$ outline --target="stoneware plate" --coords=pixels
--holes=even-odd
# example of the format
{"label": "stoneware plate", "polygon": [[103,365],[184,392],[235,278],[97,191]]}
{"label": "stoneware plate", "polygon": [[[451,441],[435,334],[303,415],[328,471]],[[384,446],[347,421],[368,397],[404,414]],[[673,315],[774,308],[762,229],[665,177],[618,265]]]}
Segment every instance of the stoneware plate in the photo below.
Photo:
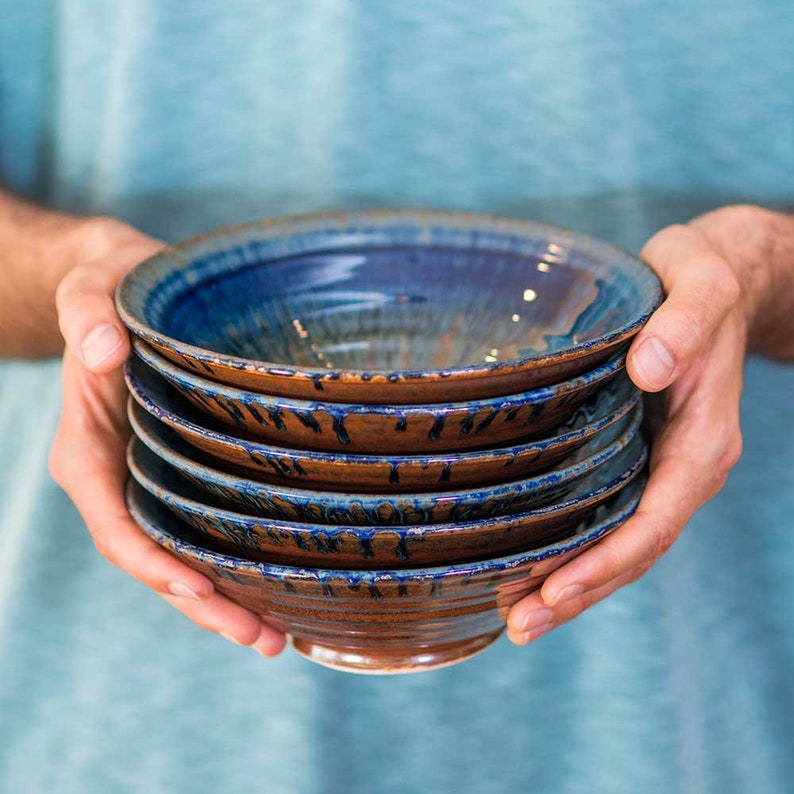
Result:
{"label": "stoneware plate", "polygon": [[282,218],[216,231],[162,251],[129,272],[117,290],[117,310],[128,328],[177,364],[229,385],[290,397],[356,403],[403,404],[469,400],[516,393],[567,379],[593,368],[627,345],[661,301],[663,291],[655,274],[643,262],[610,245],[578,233],[528,221],[459,212],[378,210]]}
{"label": "stoneware plate", "polygon": [[204,537],[206,542],[216,543],[221,550],[241,557],[275,563],[323,568],[402,568],[428,564],[437,565],[484,559],[544,545],[563,538],[602,503],[628,484],[641,472],[647,457],[644,441],[639,435],[619,454],[599,468],[571,491],[565,501],[510,517],[444,524],[427,524],[413,527],[331,526],[323,524],[270,520],[226,510],[207,503],[202,492],[184,480],[176,470],[152,452],[138,439],[132,439],[128,451],[128,463],[134,479]]}
{"label": "stoneware plate", "polygon": [[484,561],[439,567],[381,571],[301,568],[250,561],[215,551],[198,538],[195,532],[134,481],[129,484],[127,498],[132,517],[149,537],[213,581],[218,591],[265,618],[272,625],[288,634],[298,652],[315,662],[347,671],[378,673],[399,673],[425,670],[455,663],[484,649],[501,634],[510,606],[539,587],[550,573],[619,526],[635,511],[644,482],[638,478],[581,523],[568,539],[534,550]]}
{"label": "stoneware plate", "polygon": [[[150,450],[173,467],[202,494],[201,501],[222,505],[239,512],[270,519],[334,525],[388,526],[425,523],[429,518],[428,512],[434,503],[426,498],[417,500],[407,497],[401,500],[390,494],[324,491],[306,487],[296,488],[274,483],[266,483],[222,471],[212,457],[193,447],[175,432],[130,399],[128,413],[135,434]],[[446,514],[450,510],[437,508],[436,513]]]}
{"label": "stoneware plate", "polygon": [[509,444],[547,435],[561,423],[569,419],[589,396],[599,391],[624,370],[624,356],[620,355],[591,371],[563,382],[510,396],[452,403],[394,406],[352,404],[299,400],[261,394],[223,385],[179,367],[136,338],[133,343],[135,353],[142,361],[164,378],[204,414],[240,434],[261,438],[269,443],[333,452],[397,454],[440,453]]}
{"label": "stoneware plate", "polygon": [[210,455],[221,468],[266,482],[313,489],[389,493],[440,492],[523,479],[530,474],[563,464],[567,457],[586,446],[592,452],[614,439],[610,433],[630,412],[638,397],[629,386],[627,391],[607,391],[602,400],[609,406],[618,401],[614,408],[586,431],[573,420],[573,428],[563,428],[560,436],[499,449],[415,456],[346,454],[288,448],[230,434],[216,425],[143,363],[133,357],[126,366],[127,382],[133,397],[144,409],[174,430],[194,447]]}

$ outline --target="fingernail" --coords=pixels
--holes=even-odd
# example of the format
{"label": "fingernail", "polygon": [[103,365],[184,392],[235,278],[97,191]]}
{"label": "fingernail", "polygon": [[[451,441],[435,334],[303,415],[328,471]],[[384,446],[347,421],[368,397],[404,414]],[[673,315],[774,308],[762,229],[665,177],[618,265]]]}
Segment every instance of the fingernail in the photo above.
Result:
{"label": "fingernail", "polygon": [[515,644],[522,645],[527,644],[535,640],[549,631],[553,628],[553,623],[548,623],[529,631],[523,632],[513,636],[512,639]]}
{"label": "fingernail", "polygon": [[196,600],[200,600],[200,597],[190,588],[185,584],[181,582],[171,582],[168,586],[169,591],[176,596],[188,598]]}
{"label": "fingernail", "polygon": [[537,609],[526,615],[520,623],[519,628],[521,632],[527,632],[531,630],[551,624],[553,617],[553,612],[549,609]]}
{"label": "fingernail", "polygon": [[100,364],[116,351],[121,345],[123,341],[118,329],[112,324],[106,323],[96,327],[86,335],[81,345],[81,353],[86,364],[92,368]]}
{"label": "fingernail", "polygon": [[570,600],[582,594],[584,590],[583,586],[579,584],[573,584],[564,587],[554,596],[547,600],[544,597],[544,601],[551,606],[557,605]]}
{"label": "fingernail", "polygon": [[229,642],[239,646],[243,644],[238,640],[230,634],[224,631],[220,631],[218,634]]}
{"label": "fingernail", "polygon": [[633,364],[637,371],[648,384],[655,388],[661,388],[666,385],[674,369],[674,361],[671,355],[664,345],[656,337],[649,337],[640,344],[633,357]]}

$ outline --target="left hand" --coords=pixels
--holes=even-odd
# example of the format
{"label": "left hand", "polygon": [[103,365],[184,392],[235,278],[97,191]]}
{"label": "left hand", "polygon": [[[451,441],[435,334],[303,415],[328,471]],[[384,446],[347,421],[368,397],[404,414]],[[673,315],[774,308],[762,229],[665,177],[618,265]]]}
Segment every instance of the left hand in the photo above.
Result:
{"label": "left hand", "polygon": [[648,241],[640,255],[659,274],[668,297],[636,338],[629,351],[627,366],[630,377],[645,392],[665,391],[665,419],[653,443],[648,484],[635,515],[612,534],[551,574],[540,589],[513,606],[508,617],[508,637],[517,644],[525,644],[571,619],[620,588],[638,579],[670,548],[696,510],[718,493],[741,454],[742,442],[739,424],[739,405],[749,325],[758,304],[758,289],[768,287],[763,275],[763,250],[754,250],[747,242],[758,241],[762,210],[749,207],[728,207],[698,218],[686,226],[676,225],[663,230]]}
{"label": "left hand", "polygon": [[158,593],[163,599],[198,625],[237,644],[250,646],[265,656],[276,656],[285,646],[285,636],[260,617],[215,590],[210,580],[160,547],[140,530],[127,511],[124,494],[128,473],[124,451],[131,432],[126,419],[127,392],[121,368],[130,348],[127,333],[115,312],[113,294],[119,281],[132,267],[161,248],[163,244],[120,222],[101,218],[85,221],[83,235],[100,240],[83,263],[70,270],[58,287],[56,297],[60,325],[66,344],[62,370],[63,402],[60,420],[50,455],[52,477],[65,489],[81,514],[99,552],[111,562]]}

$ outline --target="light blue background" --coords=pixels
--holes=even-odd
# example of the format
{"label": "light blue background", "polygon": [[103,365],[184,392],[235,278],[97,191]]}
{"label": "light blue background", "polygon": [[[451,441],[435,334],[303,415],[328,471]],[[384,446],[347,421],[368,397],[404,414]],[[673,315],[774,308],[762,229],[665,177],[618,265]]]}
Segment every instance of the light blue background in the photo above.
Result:
{"label": "light blue background", "polygon": [[[794,206],[794,56],[794,8],[787,2],[596,2],[592,0],[473,2],[173,2],[169,0],[0,0],[0,183],[71,211],[114,213],[169,241],[228,222],[316,209],[399,205],[459,207],[537,218],[595,233],[635,250],[659,227],[733,200]],[[722,494],[699,514],[670,553],[646,578],[526,649],[503,641],[464,665],[415,677],[371,679],[325,671],[288,652],[272,662],[201,631],[97,555],[73,507],[46,475],[46,457],[59,405],[58,364],[5,364],[0,378],[0,791],[39,792],[384,792],[720,792],[787,793],[794,778],[794,585],[794,369],[755,360],[748,365],[744,416],[745,454]]]}

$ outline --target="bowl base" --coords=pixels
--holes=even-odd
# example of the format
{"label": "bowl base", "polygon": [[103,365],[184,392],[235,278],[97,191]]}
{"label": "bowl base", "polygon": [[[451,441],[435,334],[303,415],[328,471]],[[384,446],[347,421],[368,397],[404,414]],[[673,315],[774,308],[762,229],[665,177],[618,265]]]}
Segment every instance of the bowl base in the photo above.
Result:
{"label": "bowl base", "polygon": [[326,667],[345,672],[376,675],[405,674],[433,670],[452,665],[472,657],[492,644],[503,633],[504,627],[494,632],[457,642],[420,648],[388,649],[373,647],[359,647],[329,646],[303,638],[290,637],[290,642],[297,652],[309,660]]}

